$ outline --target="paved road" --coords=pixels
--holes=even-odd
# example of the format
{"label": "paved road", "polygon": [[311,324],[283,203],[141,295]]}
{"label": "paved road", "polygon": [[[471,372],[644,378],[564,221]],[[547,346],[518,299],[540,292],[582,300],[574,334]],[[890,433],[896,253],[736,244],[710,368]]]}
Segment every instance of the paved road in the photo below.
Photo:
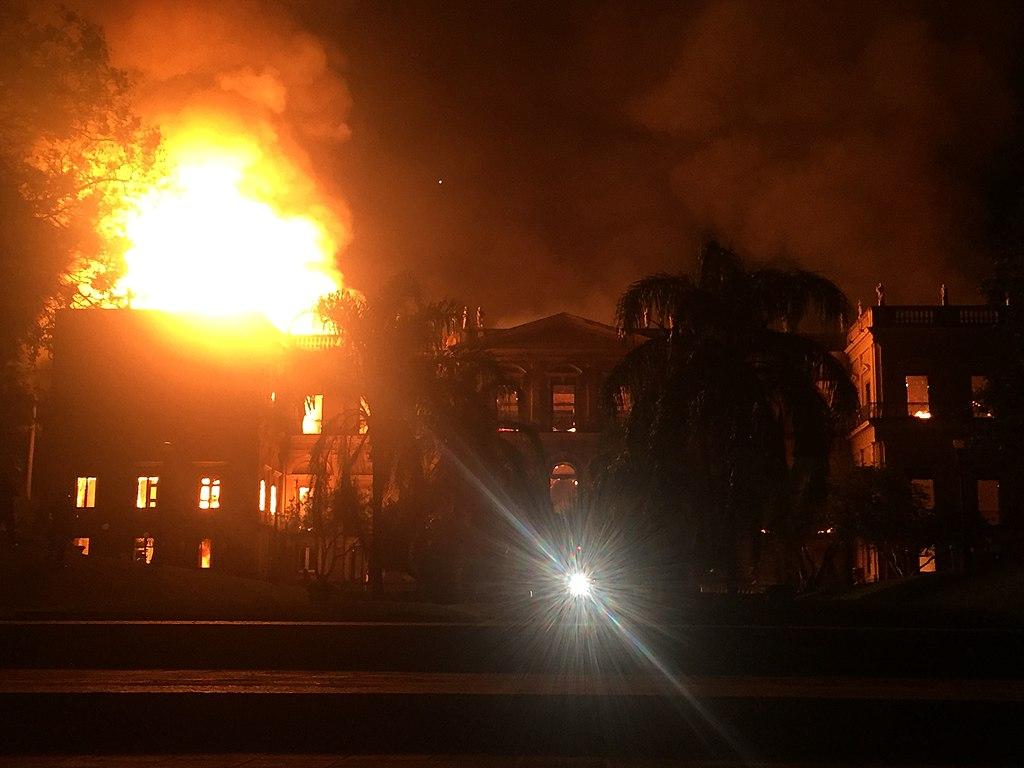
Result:
{"label": "paved road", "polygon": [[893,627],[684,625],[660,628],[644,627],[627,636],[604,627],[473,624],[393,624],[258,622],[122,622],[106,621],[40,622],[0,622],[0,668],[243,669],[439,672],[601,672],[607,669],[644,671],[651,657],[674,674],[693,676],[814,676],[1024,679],[1024,630],[1017,628],[980,629]]}
{"label": "paved road", "polygon": [[[650,758],[689,760],[794,762],[1015,764],[1024,752],[1024,634],[1018,629],[960,630],[953,628],[679,626],[650,638],[646,657],[617,638],[576,632],[545,634],[530,626],[188,622],[0,622],[0,753],[183,754],[217,750],[259,766],[260,755],[295,751],[347,756],[340,764],[398,765],[398,757],[378,758],[364,756],[407,754],[413,765],[435,765],[416,755],[490,753],[496,766],[519,765],[501,755],[594,755],[600,760]],[[18,756],[6,765],[30,765]]]}
{"label": "paved road", "polygon": [[690,677],[671,680],[651,675],[554,675],[535,673],[435,673],[233,670],[48,670],[6,670],[0,678],[0,694],[267,694],[523,696],[595,696],[608,697],[683,696],[701,699],[741,698],[774,699],[938,701],[1024,703],[1024,685],[1020,680],[814,677]]}

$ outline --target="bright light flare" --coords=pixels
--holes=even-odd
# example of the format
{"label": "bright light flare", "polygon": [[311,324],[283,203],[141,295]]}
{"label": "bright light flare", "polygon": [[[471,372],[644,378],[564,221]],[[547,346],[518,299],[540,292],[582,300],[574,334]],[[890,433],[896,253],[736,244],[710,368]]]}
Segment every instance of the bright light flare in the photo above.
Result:
{"label": "bright light flare", "polygon": [[283,332],[314,333],[322,330],[313,316],[318,299],[341,288],[341,278],[334,261],[339,239],[331,230],[339,228],[326,206],[317,203],[309,188],[311,182],[282,157],[270,157],[245,135],[225,137],[200,130],[182,133],[168,142],[166,178],[136,198],[127,201],[118,226],[127,244],[124,254],[125,273],[114,289],[135,308],[218,316],[260,313]]}
{"label": "bright light flare", "polygon": [[569,576],[567,586],[570,595],[575,598],[582,598],[589,597],[592,592],[592,584],[588,575],[582,572],[574,572]]}

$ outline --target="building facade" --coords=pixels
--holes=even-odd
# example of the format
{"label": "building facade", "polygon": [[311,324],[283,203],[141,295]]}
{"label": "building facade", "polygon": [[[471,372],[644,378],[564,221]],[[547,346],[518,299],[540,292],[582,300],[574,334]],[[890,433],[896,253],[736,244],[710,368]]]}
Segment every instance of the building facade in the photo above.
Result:
{"label": "building facade", "polygon": [[[313,484],[313,451],[326,426],[344,420],[342,453],[357,456],[350,469],[352,485],[365,503],[373,486],[358,393],[344,390],[331,351],[338,341],[333,336],[288,337],[255,320],[202,324],[152,311],[80,310],[61,313],[55,335],[51,403],[44,425],[39,484],[63,522],[62,532],[83,554],[222,570],[240,575],[290,579],[325,569],[324,557],[333,557],[332,579],[357,582],[365,578],[367,564],[359,536],[343,532],[333,553],[326,553],[303,521]],[[982,306],[877,306],[863,312],[846,335],[844,355],[860,396],[861,410],[842,450],[857,466],[893,466],[911,478],[942,517],[948,536],[920,555],[921,570],[961,568],[967,558],[988,556],[1013,546],[1021,525],[1016,466],[993,445],[991,418],[980,397],[997,357],[1002,308]],[[498,428],[509,442],[540,441],[553,511],[567,508],[589,479],[602,434],[620,414],[602,408],[602,388],[609,370],[643,337],[623,338],[609,325],[563,313],[504,329],[466,328],[455,341],[484,349],[499,365],[506,383],[494,396]],[[872,580],[890,575],[866,545],[854,558],[859,578]]]}
{"label": "building facade", "polygon": [[[945,539],[921,553],[919,567],[923,570],[961,568],[967,558],[990,558],[1015,545],[1016,532],[1021,527],[1017,459],[1000,451],[995,438],[993,415],[985,404],[984,393],[1000,354],[1000,329],[1005,319],[1006,307],[937,305],[933,306],[875,306],[862,313],[848,333],[845,353],[862,406],[847,442],[855,465],[894,468],[910,479],[937,514]],[[866,548],[859,556],[867,581],[886,575],[876,556]]]}

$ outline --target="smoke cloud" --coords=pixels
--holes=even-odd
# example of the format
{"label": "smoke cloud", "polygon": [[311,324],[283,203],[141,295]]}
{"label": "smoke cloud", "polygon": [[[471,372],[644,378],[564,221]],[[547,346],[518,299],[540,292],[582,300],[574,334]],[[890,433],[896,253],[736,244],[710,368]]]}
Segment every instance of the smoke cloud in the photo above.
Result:
{"label": "smoke cloud", "polygon": [[342,57],[332,44],[301,27],[279,3],[245,0],[142,0],[109,0],[82,10],[104,25],[114,64],[136,73],[140,113],[173,141],[176,134],[202,123],[230,142],[232,134],[245,134],[256,140],[260,151],[269,162],[283,161],[278,195],[292,208],[322,218],[342,246],[349,238],[349,212],[334,178],[318,171],[350,136],[347,120],[352,101],[346,84],[339,72]]}
{"label": "smoke cloud", "polygon": [[724,1],[705,5],[682,29],[669,73],[660,83],[630,103],[629,112],[640,125],[671,140],[674,152],[670,184],[680,203],[684,226],[713,233],[745,252],[762,256],[785,255],[835,278],[857,296],[873,297],[868,286],[886,280],[892,301],[934,301],[940,281],[956,284],[962,301],[976,300],[978,199],[972,184],[1008,130],[1015,107],[999,59],[1003,42],[998,13],[930,5],[927,16],[907,4]]}
{"label": "smoke cloud", "polygon": [[993,179],[1020,179],[1000,166],[1020,129],[1022,12],[1016,3],[846,2],[715,0],[693,3],[653,0],[641,8],[597,0],[548,5],[454,1],[436,5],[348,2],[105,0],[99,11],[118,64],[138,69],[145,113],[171,128],[186,109],[226,114],[300,166],[311,204],[324,200],[347,224],[351,204],[354,238],[345,252],[345,273],[358,288],[371,289],[392,274],[413,270],[434,292],[485,306],[490,323],[506,323],[561,310],[609,320],[616,297],[629,282],[654,271],[689,269],[701,236],[712,234],[755,259],[786,257],[837,280],[854,299],[872,300],[874,283],[885,282],[890,302],[934,302],[941,282],[949,284],[954,301],[973,301],[988,266],[984,241],[991,225]]}

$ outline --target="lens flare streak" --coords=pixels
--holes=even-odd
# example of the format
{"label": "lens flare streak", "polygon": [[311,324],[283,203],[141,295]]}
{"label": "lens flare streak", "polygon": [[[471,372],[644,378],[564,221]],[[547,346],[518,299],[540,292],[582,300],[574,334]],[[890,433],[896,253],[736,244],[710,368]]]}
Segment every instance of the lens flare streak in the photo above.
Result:
{"label": "lens flare streak", "polygon": [[[685,679],[665,664],[637,628],[640,623],[654,627],[652,611],[615,584],[615,576],[629,573],[629,565],[606,562],[598,568],[597,560],[608,560],[607,555],[596,559],[583,544],[567,549],[573,553],[568,557],[558,556],[559,548],[537,530],[534,525],[518,516],[510,503],[503,502],[489,485],[450,449],[444,449],[446,456],[470,482],[490,500],[492,506],[523,540],[529,562],[550,583],[561,586],[534,596],[547,604],[538,627],[538,642],[530,651],[535,653],[554,642],[560,645],[555,651],[565,667],[591,670],[606,661],[614,661],[615,655],[609,646],[602,646],[602,638],[616,638],[618,646],[625,648],[630,656],[657,674],[694,714],[744,760],[748,752],[737,735],[732,733],[690,692]],[[612,542],[617,533],[604,532]],[[631,620],[624,617],[627,613],[635,617]]]}

